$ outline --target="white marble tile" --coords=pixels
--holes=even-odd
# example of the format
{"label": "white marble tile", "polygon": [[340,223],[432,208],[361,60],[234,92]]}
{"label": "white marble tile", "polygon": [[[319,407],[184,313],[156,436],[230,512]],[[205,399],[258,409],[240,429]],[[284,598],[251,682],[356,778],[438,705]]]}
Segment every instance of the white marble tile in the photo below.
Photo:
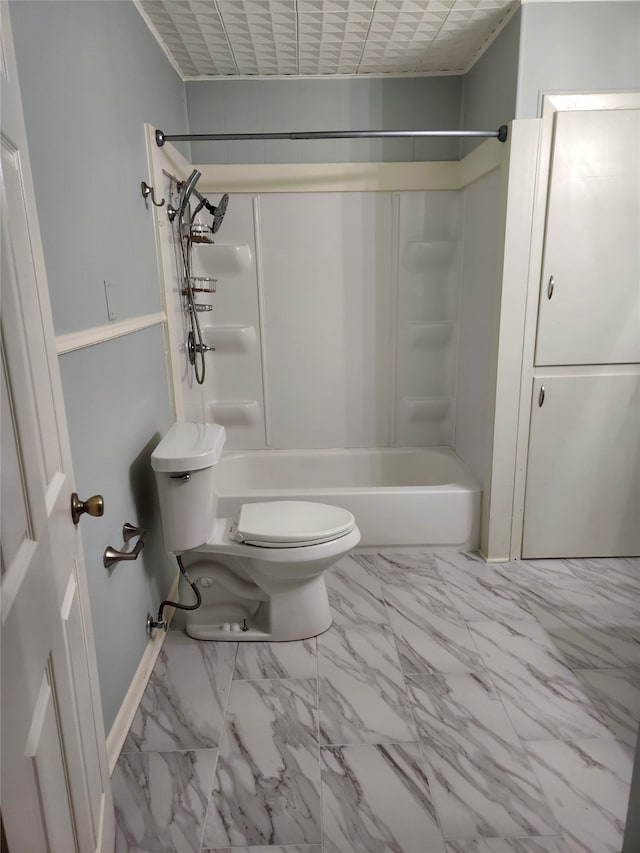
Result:
{"label": "white marble tile", "polygon": [[434,580],[440,580],[432,553],[427,551],[389,552],[385,551],[377,553],[356,553],[351,556],[363,566],[376,572],[381,581],[397,583],[403,580],[409,583],[430,578]]}
{"label": "white marble tile", "polygon": [[229,846],[317,844],[321,842],[320,819],[320,778],[318,736],[317,685],[315,680],[290,680],[233,681],[211,802],[206,819],[203,846],[211,848]]}
{"label": "white marble tile", "polygon": [[384,592],[402,670],[406,673],[417,672],[470,672],[478,669],[483,670],[484,666],[468,628],[447,595],[445,584],[432,582],[427,585],[416,586],[383,584]]}
{"label": "white marble tile", "polygon": [[506,579],[515,584],[520,588],[526,590],[575,584],[580,580],[566,560],[558,559],[546,559],[544,560],[517,560],[501,563],[491,564],[495,571]]}
{"label": "white marble tile", "polygon": [[497,688],[513,726],[521,739],[597,737],[612,738],[611,734],[578,680],[565,663],[564,659],[541,626],[533,621],[485,622],[469,623],[470,631]]}
{"label": "white marble tile", "polygon": [[372,569],[364,566],[352,557],[345,557],[325,573],[325,581],[334,621],[337,624],[352,624],[356,622],[370,622],[388,624],[388,618],[378,577]]}
{"label": "white marble tile", "polygon": [[616,739],[635,748],[640,720],[640,669],[597,669],[576,670],[575,674],[585,687],[586,691],[599,711],[605,723]]}
{"label": "white marble tile", "polygon": [[630,557],[628,558],[604,558],[570,559],[565,560],[566,566],[578,577],[595,583],[599,585],[606,584],[625,589],[640,591],[640,557]]}
{"label": "white marble tile", "polygon": [[482,621],[488,619],[520,619],[533,618],[517,585],[506,578],[491,566],[484,563],[478,555],[462,553],[448,552],[433,555],[441,578],[447,583],[447,593],[465,621]]}
{"label": "white marble tile", "polygon": [[625,610],[630,610],[637,615],[640,611],[640,603],[638,595],[640,591],[640,558],[607,558],[583,560],[517,560],[510,563],[501,563],[493,566],[498,573],[509,578],[523,590],[540,596],[543,601],[562,603],[574,599],[574,605],[619,605]]}
{"label": "white marble tile", "polygon": [[633,762],[633,750],[614,741],[587,738],[569,743],[553,740],[527,742],[526,747],[534,769],[561,828],[561,833],[573,853],[619,853],[622,842]]}
{"label": "white marble tile", "polygon": [[112,787],[117,825],[116,853],[144,853],[166,851],[173,853],[192,853],[200,848],[202,829],[213,780],[217,749],[162,753],[131,753],[120,756],[112,777]]}
{"label": "white marble tile", "polygon": [[530,591],[525,594],[531,611],[563,654],[570,668],[594,668],[640,666],[640,610],[630,606],[628,600],[617,591],[599,589],[589,582],[576,587],[551,588],[544,590]]}
{"label": "white marble tile", "polygon": [[449,841],[446,846],[447,853],[570,853],[569,848],[564,840],[559,837],[539,837],[537,838],[521,838],[503,839],[497,838]]}
{"label": "white marble tile", "polygon": [[558,826],[550,811],[524,751],[487,674],[448,674],[408,677],[418,731],[423,747],[437,812],[446,838],[506,837],[558,835]]}
{"label": "white marble tile", "polygon": [[531,589],[525,591],[527,603],[537,604],[552,609],[554,606],[560,608],[568,607],[587,611],[595,617],[600,615],[603,620],[608,619],[615,614],[623,624],[636,625],[640,622],[640,598],[636,590],[626,588],[620,584],[603,582],[601,583],[576,577],[573,581],[560,584],[538,585]]}
{"label": "white marble tile", "polygon": [[233,669],[236,650],[236,643],[199,642],[178,631],[171,631],[167,635],[124,745],[123,752],[138,751],[161,751],[210,748],[218,745]]}
{"label": "white marble tile", "polygon": [[231,847],[203,849],[200,853],[323,853],[321,845],[273,845],[261,846],[241,847]]}
{"label": "white marble tile", "polygon": [[325,853],[372,853],[386,851],[444,853],[444,843],[437,821],[418,744],[359,745],[322,748],[323,829]]}
{"label": "white marble tile", "polygon": [[239,642],[233,676],[235,680],[298,678],[304,679],[317,678],[317,644],[315,637],[306,640],[286,642]]}
{"label": "white marble tile", "polygon": [[380,625],[360,623],[349,627],[335,625],[318,639],[318,650],[320,733],[321,742],[333,744],[403,742],[415,740],[415,732],[404,682],[390,628]]}

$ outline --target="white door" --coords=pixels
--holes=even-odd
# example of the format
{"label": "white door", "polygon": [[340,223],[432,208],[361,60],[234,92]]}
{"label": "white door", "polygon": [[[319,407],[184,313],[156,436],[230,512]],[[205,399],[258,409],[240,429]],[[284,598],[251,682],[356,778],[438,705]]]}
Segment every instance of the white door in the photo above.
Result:
{"label": "white door", "polygon": [[78,533],[70,518],[70,498],[73,488],[70,453],[48,295],[7,6],[1,2],[0,50],[2,95],[1,176],[2,279],[1,328],[2,485],[1,494],[1,692],[2,698],[1,743],[2,820],[10,853],[113,851],[115,828],[83,557]]}
{"label": "white door", "polygon": [[525,501],[522,558],[622,556],[640,555],[640,374],[636,372],[539,378],[534,380]]}
{"label": "white door", "polygon": [[550,187],[549,191],[535,365],[634,363],[640,360],[640,110],[593,110],[556,113]]}

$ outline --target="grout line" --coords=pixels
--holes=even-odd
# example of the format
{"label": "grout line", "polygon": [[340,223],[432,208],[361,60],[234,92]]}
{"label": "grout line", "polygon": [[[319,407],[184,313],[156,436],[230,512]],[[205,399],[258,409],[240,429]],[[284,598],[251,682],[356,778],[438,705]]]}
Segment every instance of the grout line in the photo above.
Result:
{"label": "grout line", "polygon": [[227,714],[231,690],[234,682],[233,676],[234,674],[238,651],[238,643],[236,643],[236,648],[231,669],[228,689],[222,717],[218,742],[216,760],[215,762],[207,804],[204,814],[200,836],[200,849],[203,848],[204,833],[206,828],[209,811],[213,798],[213,790],[217,773],[217,770],[226,730]]}
{"label": "grout line", "polygon": [[316,636],[316,699],[317,721],[317,737],[318,757],[320,802],[319,806],[320,838],[321,849],[324,849],[324,804],[322,775],[322,760],[321,751],[322,747],[320,733],[320,689],[319,658],[320,652],[318,646],[318,639]]}
{"label": "grout line", "polygon": [[361,741],[341,743],[327,743],[321,744],[321,749],[332,748],[359,747],[380,747],[397,746],[418,745],[421,743],[420,739],[410,739],[412,740],[388,741],[379,741],[373,742],[365,741]]}

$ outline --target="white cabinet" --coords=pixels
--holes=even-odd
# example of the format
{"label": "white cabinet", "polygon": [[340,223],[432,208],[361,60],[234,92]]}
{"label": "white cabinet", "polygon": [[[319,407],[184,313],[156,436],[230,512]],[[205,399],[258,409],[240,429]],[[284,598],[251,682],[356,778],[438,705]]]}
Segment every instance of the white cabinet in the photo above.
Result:
{"label": "white cabinet", "polygon": [[547,191],[535,350],[531,374],[532,392],[524,503],[522,554],[523,558],[619,556],[640,555],[640,157],[640,111],[636,109],[592,109],[581,111],[570,105],[555,113],[550,153],[550,177]]}
{"label": "white cabinet", "polygon": [[537,366],[588,364],[634,363],[640,361],[640,110],[607,110],[558,112],[556,116],[546,223],[535,360]]}
{"label": "white cabinet", "polygon": [[[525,502],[525,516],[522,558],[546,557],[626,556],[640,554],[640,368],[634,372],[590,375],[558,375],[534,379]],[[542,386],[545,390],[543,404],[539,405]]]}

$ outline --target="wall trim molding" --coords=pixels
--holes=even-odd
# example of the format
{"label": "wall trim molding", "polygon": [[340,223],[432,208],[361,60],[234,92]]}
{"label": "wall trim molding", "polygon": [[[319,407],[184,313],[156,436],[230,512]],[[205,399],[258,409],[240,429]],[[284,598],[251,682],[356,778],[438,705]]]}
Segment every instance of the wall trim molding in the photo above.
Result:
{"label": "wall trim molding", "polygon": [[370,192],[458,190],[501,165],[508,149],[505,145],[494,139],[488,139],[460,161],[344,163],[244,164],[201,164],[196,166],[202,174],[198,188],[201,192],[259,193],[312,192]]}
{"label": "wall trim molding", "polygon": [[102,343],[166,322],[165,312],[145,315],[114,322],[103,326],[99,326],[62,335],[56,336],[56,353],[60,355],[90,346]]}
{"label": "wall trim molding", "polygon": [[[108,760],[109,776],[113,773],[127,735],[134,718],[159,654],[167,636],[167,632],[157,630],[148,642],[139,664],[111,728],[106,739],[106,748]],[[177,600],[179,577],[177,573],[167,597],[170,600]],[[167,618],[170,624],[175,612],[175,608],[166,608]]]}

